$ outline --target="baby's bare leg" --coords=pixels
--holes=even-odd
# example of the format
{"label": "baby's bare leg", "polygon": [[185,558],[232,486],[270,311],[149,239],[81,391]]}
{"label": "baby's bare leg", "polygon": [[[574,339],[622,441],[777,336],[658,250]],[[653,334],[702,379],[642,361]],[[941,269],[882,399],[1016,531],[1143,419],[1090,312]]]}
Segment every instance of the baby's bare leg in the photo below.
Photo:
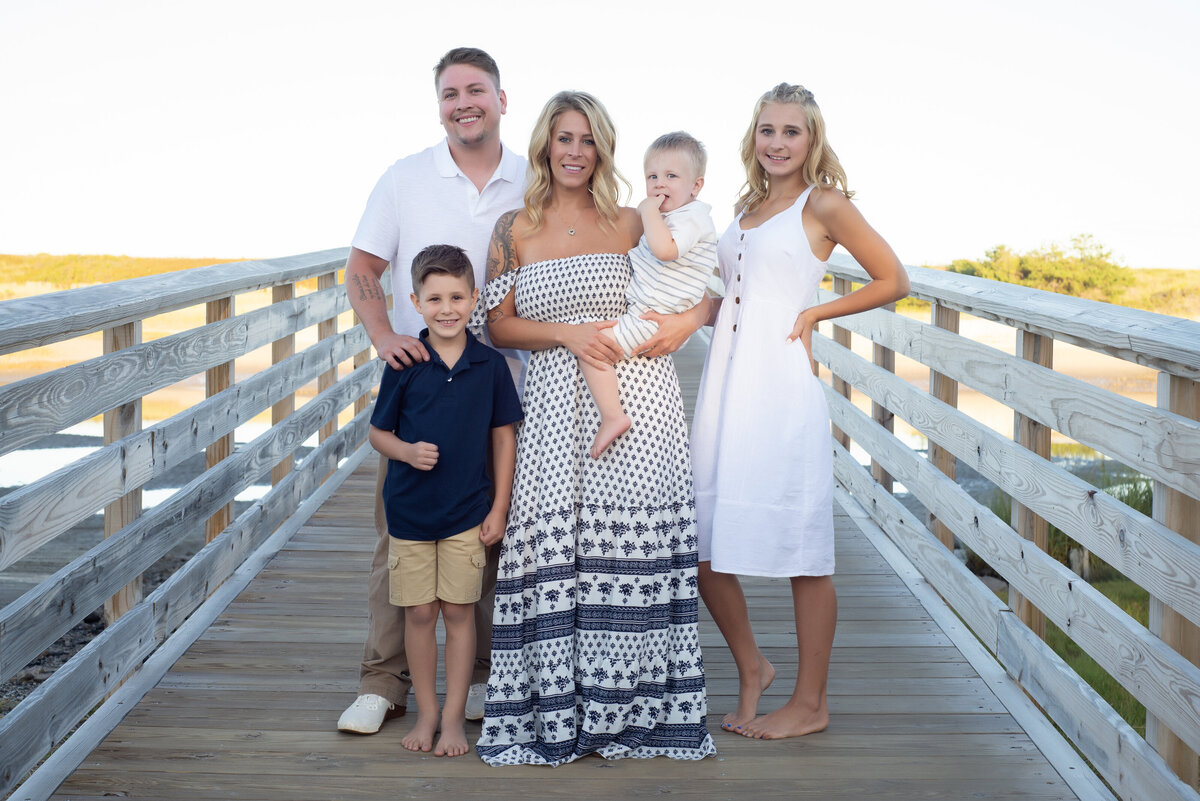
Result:
{"label": "baby's bare leg", "polygon": [[[627,431],[631,425],[631,420],[625,413],[620,404],[617,379],[613,367],[600,368],[579,359],[579,365],[600,414],[601,422],[589,455],[596,460],[615,439]],[[614,341],[617,339],[610,328],[601,332]]]}

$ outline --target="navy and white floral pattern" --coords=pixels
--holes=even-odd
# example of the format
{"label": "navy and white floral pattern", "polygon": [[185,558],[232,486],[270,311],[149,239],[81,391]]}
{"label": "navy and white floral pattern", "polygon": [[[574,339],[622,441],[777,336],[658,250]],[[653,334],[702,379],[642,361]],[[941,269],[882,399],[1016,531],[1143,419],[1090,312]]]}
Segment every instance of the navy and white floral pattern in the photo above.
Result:
{"label": "navy and white floral pattern", "polygon": [[[600,420],[573,355],[563,347],[534,352],[527,377],[513,497],[496,587],[491,678],[478,753],[490,764],[562,764],[594,752],[608,758],[665,756],[696,760],[716,752],[705,726],[706,697],[697,628],[696,527],[686,426],[674,367],[670,358],[636,358],[617,365],[622,403],[634,425],[596,461],[586,454]],[[517,312],[523,318],[574,323],[614,318],[623,312],[630,266],[625,254],[594,254],[525,265],[515,274]],[[485,288],[484,306],[495,306],[513,284],[513,272],[497,278]]]}

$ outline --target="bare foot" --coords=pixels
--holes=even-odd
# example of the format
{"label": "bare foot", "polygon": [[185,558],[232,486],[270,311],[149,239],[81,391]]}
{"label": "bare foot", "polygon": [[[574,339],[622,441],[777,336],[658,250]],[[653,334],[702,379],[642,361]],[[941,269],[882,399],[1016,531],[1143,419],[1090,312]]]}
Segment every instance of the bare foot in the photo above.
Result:
{"label": "bare foot", "polygon": [[456,724],[443,722],[441,735],[434,751],[435,756],[443,756],[454,757],[464,755],[470,751],[463,723],[460,719]]}
{"label": "bare foot", "polygon": [[614,440],[626,432],[631,427],[631,420],[626,414],[623,414],[611,421],[602,420],[590,451],[591,458],[598,459]]}
{"label": "bare foot", "polygon": [[419,711],[417,723],[401,741],[402,746],[407,750],[414,751],[429,752],[433,747],[433,740],[438,727],[440,715],[437,711],[427,713]]}
{"label": "bare foot", "polygon": [[822,731],[828,726],[829,720],[828,710],[824,703],[817,709],[797,703],[793,699],[779,709],[755,719],[742,727],[742,733],[749,737],[763,739],[778,739],[802,736]]}
{"label": "bare foot", "polygon": [[775,676],[775,668],[760,652],[757,669],[739,677],[739,698],[737,710],[724,716],[721,725],[722,730],[745,735],[744,726],[754,720],[757,714],[757,705],[760,697],[772,683]]}

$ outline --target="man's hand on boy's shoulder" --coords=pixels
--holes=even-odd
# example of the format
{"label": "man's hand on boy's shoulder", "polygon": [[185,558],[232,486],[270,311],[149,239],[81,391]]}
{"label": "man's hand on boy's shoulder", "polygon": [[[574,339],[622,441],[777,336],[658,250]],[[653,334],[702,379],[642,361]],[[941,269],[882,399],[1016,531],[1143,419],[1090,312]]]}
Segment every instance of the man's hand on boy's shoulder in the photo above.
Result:
{"label": "man's hand on boy's shoulder", "polygon": [[429,353],[419,338],[396,333],[394,331],[381,337],[379,341],[373,343],[380,358],[397,370],[401,370],[418,362],[429,361]]}
{"label": "man's hand on boy's shoulder", "polygon": [[405,443],[401,460],[416,469],[429,472],[436,464],[439,457],[438,447],[434,444],[422,441],[415,443]]}

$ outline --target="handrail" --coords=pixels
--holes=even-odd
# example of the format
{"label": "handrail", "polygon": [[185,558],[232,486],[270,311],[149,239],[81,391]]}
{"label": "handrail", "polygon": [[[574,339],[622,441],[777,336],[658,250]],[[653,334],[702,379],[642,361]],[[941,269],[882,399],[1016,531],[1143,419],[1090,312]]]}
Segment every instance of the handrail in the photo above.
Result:
{"label": "handrail", "polygon": [[[122,416],[103,447],[0,498],[0,569],[8,567],[100,510],[106,511],[106,538],[0,610],[0,679],[13,675],[99,605],[105,605],[107,628],[0,721],[0,794],[10,790],[36,762],[133,671],[321,485],[343,480],[347,456],[361,457],[370,412],[366,400],[378,380],[382,363],[369,358],[370,341],[360,324],[337,331],[350,306],[338,277],[348,252],[345,248],[276,259],[209,266],[0,303],[0,355],[103,331],[121,331],[111,352],[0,387],[0,453],[12,451],[98,414]],[[275,342],[271,365],[249,375],[240,362],[238,381],[226,387],[210,381],[208,397],[161,421],[143,426],[139,409],[144,396],[185,379],[197,380],[217,368],[229,373],[234,360]],[[139,493],[146,484],[201,453],[208,453],[207,468],[150,510],[142,511]],[[209,543],[142,601],[141,574],[185,538],[203,536]],[[213,321],[148,342],[139,341],[142,319],[190,308],[219,310]],[[270,475],[273,487],[234,520],[225,515],[237,493]],[[273,425],[233,451],[233,430],[274,408]],[[237,298],[253,298],[257,306],[265,289],[272,297],[263,307],[235,314]],[[315,332],[316,342],[295,353],[293,339],[298,332]],[[296,298],[294,283],[316,277],[319,289]],[[301,444],[320,433],[320,443],[299,462],[294,455]]]}
{"label": "handrail", "polygon": [[[933,324],[880,309],[837,320],[833,339],[815,334],[813,356],[832,375],[825,388],[834,427],[835,475],[1020,684],[1032,695],[1122,798],[1196,799],[1196,752],[1200,750],[1200,668],[1183,655],[1195,652],[1200,612],[1200,522],[1192,511],[1200,505],[1200,323],[928,268],[909,267],[913,296],[931,302]],[[1012,409],[1016,432],[1030,426],[1054,430],[1132,468],[1154,481],[1154,511],[1145,515],[1049,460],[1049,438],[1004,437],[956,408],[959,387],[973,389]],[[1050,369],[1048,353],[1057,340],[1159,370],[1159,405],[1147,405]],[[1143,626],[1043,550],[1046,524],[1051,524],[1149,591],[1152,626]],[[1055,623],[1148,710],[1147,741],[1039,639],[1043,616]],[[970,466],[1013,500],[1012,521],[1003,520],[954,482],[957,461]],[[1010,326],[1017,340],[1016,357],[958,335],[960,313]],[[1010,585],[1010,610],[947,549],[955,539],[977,554]],[[849,441],[866,452],[878,474],[895,478],[929,513],[920,521],[849,455]],[[928,367],[936,395],[895,375],[878,356],[880,350],[899,353]],[[863,269],[842,255],[828,263],[836,292],[820,291],[822,301],[870,280]],[[877,421],[895,415],[928,439],[931,456],[926,460]],[[851,334],[870,340],[877,350],[875,365],[849,350]],[[851,387],[870,399],[877,412],[870,417],[849,401]]]}

